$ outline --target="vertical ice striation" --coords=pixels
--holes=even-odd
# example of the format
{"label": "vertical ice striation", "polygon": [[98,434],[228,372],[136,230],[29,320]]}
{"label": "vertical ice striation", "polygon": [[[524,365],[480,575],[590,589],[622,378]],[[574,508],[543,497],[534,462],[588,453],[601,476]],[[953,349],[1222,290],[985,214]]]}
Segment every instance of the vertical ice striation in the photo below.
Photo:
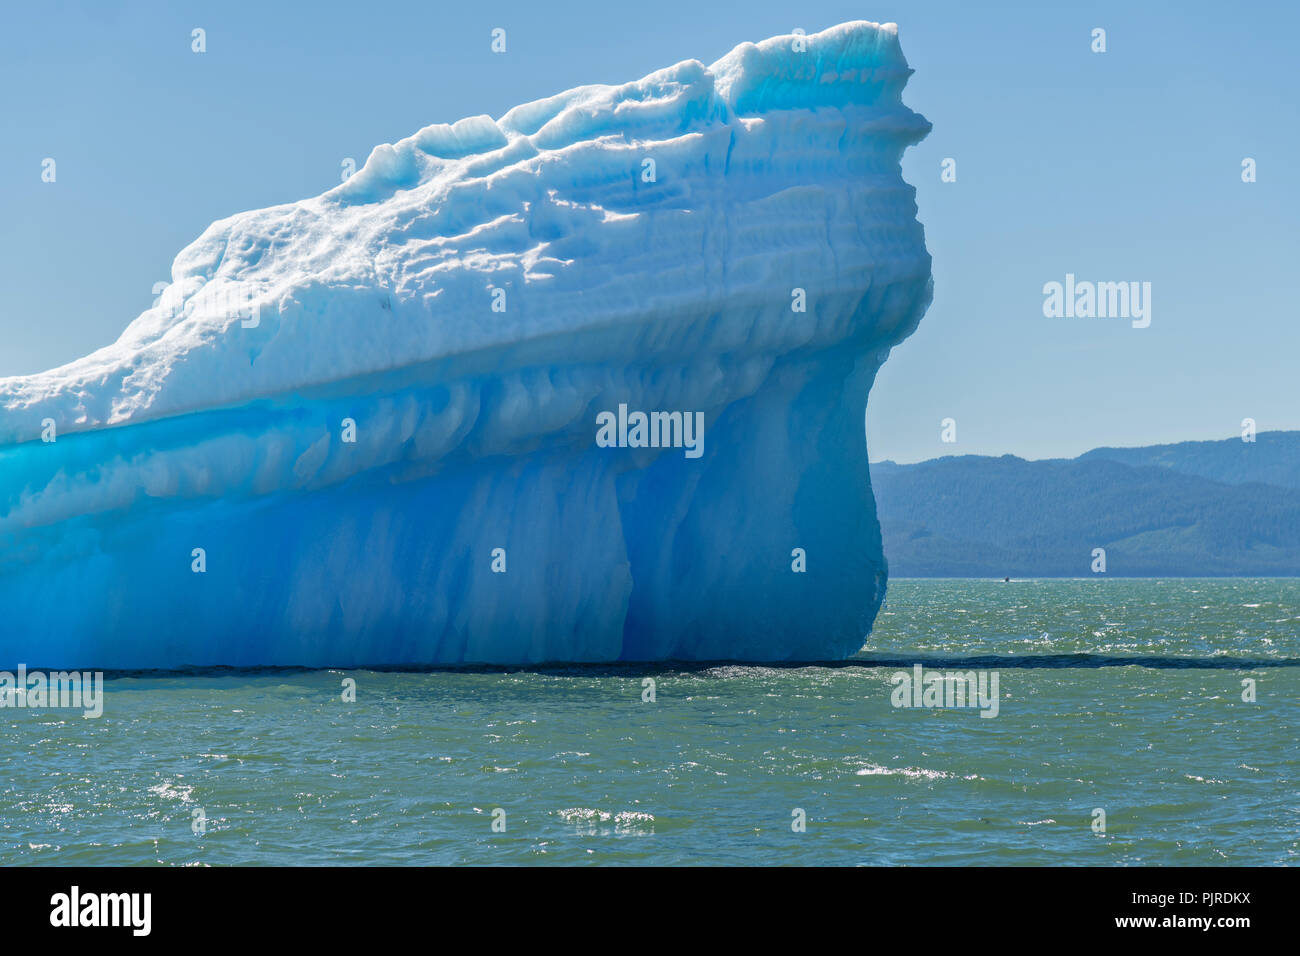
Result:
{"label": "vertical ice striation", "polygon": [[[885,565],[868,476],[863,417],[869,386],[890,349],[914,329],[930,299],[930,260],[899,158],[930,126],[900,100],[909,72],[892,26],[853,21],[814,35],[744,44],[710,67],[690,60],[621,86],[587,86],[515,108],[498,120],[476,116],[376,148],[354,177],[320,197],[219,220],[175,259],[171,288],[112,345],[61,369],[0,381],[0,666],[155,668],[214,665],[397,665],[673,659],[804,660],[845,656],[861,647],[884,593]],[[597,441],[598,417],[639,412],[702,413],[703,451]]]}

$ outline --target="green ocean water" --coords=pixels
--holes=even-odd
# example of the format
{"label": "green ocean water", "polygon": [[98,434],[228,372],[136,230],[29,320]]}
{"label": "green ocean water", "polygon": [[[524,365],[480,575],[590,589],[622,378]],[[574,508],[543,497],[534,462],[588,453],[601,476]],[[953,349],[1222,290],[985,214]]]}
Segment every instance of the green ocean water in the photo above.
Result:
{"label": "green ocean water", "polygon": [[[868,646],[854,661],[824,666],[605,667],[501,672],[291,671],[110,678],[98,720],[67,711],[0,709],[0,862],[50,864],[1103,864],[1290,864],[1300,850],[1300,579],[1092,580],[895,580]],[[913,665],[998,673],[999,715],[983,719],[976,708],[895,708],[891,675]],[[356,702],[342,701],[344,678],[356,680]],[[1093,832],[1096,809],[1105,810],[1105,833]],[[644,679],[654,679],[655,701],[643,701]],[[1242,700],[1246,679],[1255,681],[1255,702]],[[807,817],[803,833],[791,828],[797,809]],[[504,811],[505,832],[492,830],[497,809]]]}

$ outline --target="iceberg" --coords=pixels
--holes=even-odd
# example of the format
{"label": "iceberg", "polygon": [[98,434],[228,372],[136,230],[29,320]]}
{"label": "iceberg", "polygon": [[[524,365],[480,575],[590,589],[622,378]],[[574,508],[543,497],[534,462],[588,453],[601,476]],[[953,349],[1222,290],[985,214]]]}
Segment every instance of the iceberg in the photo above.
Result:
{"label": "iceberg", "polygon": [[112,345],[52,371],[0,380],[0,665],[125,670],[225,666],[430,666],[674,660],[805,661],[841,658],[862,648],[884,594],[887,571],[868,473],[864,418],[869,387],[891,348],[913,331],[931,300],[931,270],[913,190],[901,177],[901,154],[931,127],[901,101],[909,71],[893,24],[849,22],[821,32],[743,44],[710,66],[691,59],[621,86],[587,85],[507,111],[433,126],[373,150],[363,168],[322,196],[218,220],[175,258],[170,286]]}

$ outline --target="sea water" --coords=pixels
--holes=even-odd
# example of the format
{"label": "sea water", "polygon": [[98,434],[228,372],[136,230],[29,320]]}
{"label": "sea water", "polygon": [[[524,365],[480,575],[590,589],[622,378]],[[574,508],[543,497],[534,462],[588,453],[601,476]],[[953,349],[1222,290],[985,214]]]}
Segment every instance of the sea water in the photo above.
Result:
{"label": "sea water", "polygon": [[[8,864],[640,864],[1294,864],[1300,847],[1300,579],[1090,580],[895,580],[865,651],[851,661],[811,666],[635,666],[427,672],[267,671],[107,675],[100,718],[58,709],[0,707],[0,862]],[[898,707],[891,699],[896,675],[923,671],[996,674],[999,702],[993,720],[971,707]]]}

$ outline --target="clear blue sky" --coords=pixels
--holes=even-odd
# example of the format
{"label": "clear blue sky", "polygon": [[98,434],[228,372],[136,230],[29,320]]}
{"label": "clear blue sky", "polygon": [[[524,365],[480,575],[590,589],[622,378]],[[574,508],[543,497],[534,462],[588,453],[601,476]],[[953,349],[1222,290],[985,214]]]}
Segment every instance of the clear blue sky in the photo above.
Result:
{"label": "clear blue sky", "polygon": [[[909,461],[955,453],[1069,456],[1095,446],[1232,436],[1247,415],[1263,429],[1300,428],[1300,348],[1296,285],[1300,196],[1300,77],[1294,51],[1300,16],[1294,4],[1116,3],[829,2],[714,4],[676,0],[533,3],[329,2],[296,5],[229,1],[217,3],[5,4],[0,29],[0,375],[41,371],[109,343],[152,299],[152,284],[168,277],[172,258],[213,220],[243,210],[312,196],[339,182],[340,164],[426,125],[508,108],[583,83],[625,81],[686,58],[710,62],[740,42],[859,18],[896,22],[914,75],[905,100],[934,123],[934,133],[905,159],[935,262],[936,301],[915,336],[896,350],[878,378],[868,415],[871,457]],[[1069,273],[1086,279],[1152,282],[1152,324],[1144,330],[1120,320],[1044,318],[1042,286]],[[507,29],[507,55],[489,52],[490,30]],[[957,444],[940,443],[940,420],[957,419]],[[1090,51],[1092,28],[1107,29],[1107,53]],[[957,183],[939,181],[944,157],[957,159]],[[1241,160],[1257,159],[1258,182],[1241,182]],[[40,182],[44,157],[57,159],[57,183]],[[190,52],[194,27],[207,30],[207,53]]]}

